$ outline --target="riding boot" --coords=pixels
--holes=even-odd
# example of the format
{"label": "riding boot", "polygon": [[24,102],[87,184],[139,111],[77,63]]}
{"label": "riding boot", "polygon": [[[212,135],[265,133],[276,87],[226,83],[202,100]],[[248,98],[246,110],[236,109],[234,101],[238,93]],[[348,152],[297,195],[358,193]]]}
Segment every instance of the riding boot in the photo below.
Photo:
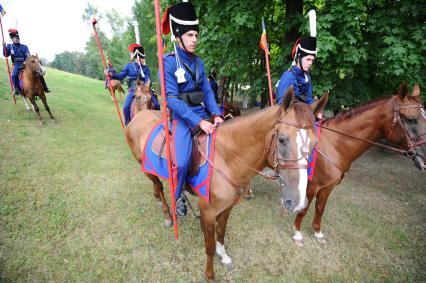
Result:
{"label": "riding boot", "polygon": [[182,217],[186,216],[187,212],[187,208],[185,202],[186,202],[183,196],[182,196],[176,200],[176,214],[178,217]]}
{"label": "riding boot", "polygon": [[19,76],[16,80],[15,78],[14,84],[14,88],[13,95],[15,96],[19,96],[21,93],[19,89]]}
{"label": "riding boot", "polygon": [[49,90],[45,81],[44,76],[40,76],[40,80],[44,89],[44,92],[49,93],[50,93],[50,90]]}

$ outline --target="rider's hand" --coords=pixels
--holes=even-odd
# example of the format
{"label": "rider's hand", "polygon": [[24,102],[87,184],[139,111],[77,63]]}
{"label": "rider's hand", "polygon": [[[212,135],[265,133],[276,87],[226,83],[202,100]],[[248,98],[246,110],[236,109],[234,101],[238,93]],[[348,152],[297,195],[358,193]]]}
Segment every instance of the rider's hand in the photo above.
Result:
{"label": "rider's hand", "polygon": [[3,44],[1,45],[6,46],[6,43],[4,42],[1,43]]}
{"label": "rider's hand", "polygon": [[221,124],[224,122],[223,118],[219,116],[216,116],[214,119],[214,127],[216,128]]}
{"label": "rider's hand", "polygon": [[110,76],[109,72],[107,72],[109,71],[105,69],[104,72],[105,77],[106,76]]}
{"label": "rider's hand", "polygon": [[200,124],[199,122],[199,126],[206,134],[210,134],[213,133],[215,129],[213,124],[207,121],[203,120],[201,120]]}

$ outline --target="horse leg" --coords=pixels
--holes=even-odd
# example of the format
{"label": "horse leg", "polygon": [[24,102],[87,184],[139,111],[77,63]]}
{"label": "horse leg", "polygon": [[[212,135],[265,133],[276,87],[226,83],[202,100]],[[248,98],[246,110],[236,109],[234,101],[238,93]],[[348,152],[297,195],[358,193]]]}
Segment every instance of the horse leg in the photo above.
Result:
{"label": "horse leg", "polygon": [[21,96],[23,100],[27,111],[30,111],[31,110],[26,99],[26,97],[22,94]]}
{"label": "horse leg", "polygon": [[37,114],[39,118],[40,121],[42,121],[42,118],[39,112],[39,108],[36,103],[35,100],[35,96],[31,96],[33,97],[29,97],[29,99],[32,104],[34,110]]}
{"label": "horse leg", "polygon": [[201,222],[201,226],[204,234],[205,245],[205,249],[207,260],[205,270],[205,276],[209,282],[215,282],[214,278],[214,274],[213,259],[216,247],[215,234],[215,230],[216,220],[215,211],[210,211],[206,208],[202,208],[200,205]]}
{"label": "horse leg", "polygon": [[301,224],[303,220],[303,219],[306,214],[313,199],[314,198],[316,189],[308,187],[308,191],[307,196],[308,202],[306,207],[302,211],[298,213],[295,219],[294,226],[295,233],[294,234],[292,238],[294,242],[297,246],[301,247],[304,245],[303,240],[303,236],[301,232],[300,233],[301,228]]}
{"label": "horse leg", "polygon": [[317,242],[321,244],[325,244],[326,240],[324,236],[321,231],[321,218],[323,213],[325,209],[326,203],[328,199],[330,193],[334,186],[330,186],[322,189],[317,193],[316,200],[315,214],[314,219],[312,224],[314,231],[314,237]]}
{"label": "horse leg", "polygon": [[51,114],[50,109],[47,103],[46,97],[44,93],[43,92],[40,96],[41,99],[43,104],[44,104],[44,106],[46,110],[49,114],[51,119],[54,119],[53,115]]}
{"label": "horse leg", "polygon": [[224,245],[224,239],[226,228],[227,222],[231,212],[232,208],[231,206],[230,208],[224,211],[218,215],[217,219],[216,244],[216,253],[221,259],[222,264],[224,264],[228,269],[229,270],[233,269],[232,259],[227,255]]}
{"label": "horse leg", "polygon": [[167,228],[171,226],[172,226],[172,221],[170,211],[164,196],[163,186],[162,183],[158,177],[154,175],[150,174],[144,174],[153,182],[154,196],[157,200],[159,207],[162,208],[164,219],[164,226]]}

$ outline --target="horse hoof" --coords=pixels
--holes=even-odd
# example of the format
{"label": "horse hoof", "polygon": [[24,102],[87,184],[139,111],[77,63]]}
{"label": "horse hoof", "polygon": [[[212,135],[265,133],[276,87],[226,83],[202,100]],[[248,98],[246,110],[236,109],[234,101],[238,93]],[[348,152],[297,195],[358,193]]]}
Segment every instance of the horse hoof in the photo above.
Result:
{"label": "horse hoof", "polygon": [[325,237],[314,237],[317,242],[322,245],[326,244],[327,241],[326,241]]}
{"label": "horse hoof", "polygon": [[173,223],[172,220],[168,219],[167,218],[164,222],[165,229],[166,228],[167,228],[171,227]]}
{"label": "horse hoof", "polygon": [[228,263],[224,263],[224,266],[228,269],[226,270],[230,271],[234,269],[234,266],[232,262]]}
{"label": "horse hoof", "polygon": [[304,244],[303,240],[297,240],[293,239],[294,244],[299,247],[303,247],[304,245]]}

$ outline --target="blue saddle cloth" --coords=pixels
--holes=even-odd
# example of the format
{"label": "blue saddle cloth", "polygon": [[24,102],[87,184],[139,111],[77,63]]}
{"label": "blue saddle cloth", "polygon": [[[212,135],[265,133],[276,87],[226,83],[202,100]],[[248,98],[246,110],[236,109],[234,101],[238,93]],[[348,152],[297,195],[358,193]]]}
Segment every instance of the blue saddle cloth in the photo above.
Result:
{"label": "blue saddle cloth", "polygon": [[[157,125],[155,125],[148,137],[145,147],[142,153],[142,160],[141,171],[147,173],[152,174],[164,179],[168,179],[169,177],[167,161],[167,151],[165,145],[159,147],[159,141],[161,141],[165,138],[164,131],[164,126],[161,120]],[[197,175],[192,177],[188,175],[186,181],[197,194],[209,203],[209,196],[212,172],[214,167],[206,160],[199,165],[199,170]],[[202,149],[204,153],[205,150],[210,161],[214,163],[214,150],[216,134],[215,133],[206,137],[208,138],[206,149]],[[175,157],[175,149],[174,145],[173,134],[171,140],[172,169],[172,173],[175,185],[177,182],[177,171]]]}

